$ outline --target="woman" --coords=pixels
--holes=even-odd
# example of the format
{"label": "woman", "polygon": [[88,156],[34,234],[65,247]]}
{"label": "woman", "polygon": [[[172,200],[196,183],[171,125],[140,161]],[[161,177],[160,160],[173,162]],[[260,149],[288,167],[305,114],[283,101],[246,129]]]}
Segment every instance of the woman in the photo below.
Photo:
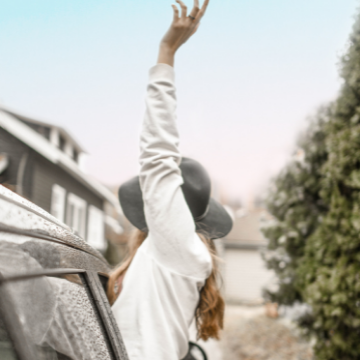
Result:
{"label": "woman", "polygon": [[174,16],[173,23],[161,42],[157,65],[151,69],[146,102],[146,111],[141,134],[140,176],[133,179],[122,185],[119,192],[119,199],[125,215],[138,230],[131,242],[129,257],[110,277],[108,294],[113,306],[113,311],[119,327],[130,359],[178,360],[184,357],[188,351],[189,331],[190,324],[196,319],[198,337],[206,340],[210,337],[218,338],[223,321],[224,303],[216,283],[217,270],[214,244],[211,239],[225,236],[231,229],[232,221],[220,204],[210,198],[210,182],[208,174],[200,164],[190,159],[182,159],[178,149],[179,140],[175,120],[176,103],[174,81],[174,56],[179,47],[195,33],[204,14],[209,0],[205,0],[201,10],[197,0],[189,15],[183,1],[177,0],[182,12],[173,4]]}

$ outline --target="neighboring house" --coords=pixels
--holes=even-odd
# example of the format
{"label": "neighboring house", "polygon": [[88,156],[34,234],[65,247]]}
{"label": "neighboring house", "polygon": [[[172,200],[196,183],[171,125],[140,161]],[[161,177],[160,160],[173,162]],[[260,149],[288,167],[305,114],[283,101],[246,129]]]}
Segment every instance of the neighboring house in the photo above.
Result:
{"label": "neighboring house", "polygon": [[0,108],[0,183],[49,212],[58,219],[71,227],[79,236],[83,238],[92,246],[102,251],[107,249],[107,240],[115,234],[120,234],[122,229],[118,221],[120,212],[118,200],[110,190],[83,172],[83,165],[84,151],[71,135],[60,127],[29,118],[4,108]]}
{"label": "neighboring house", "polygon": [[266,246],[266,242],[259,228],[272,218],[265,209],[255,209],[245,213],[240,209],[235,214],[233,229],[226,237],[223,242],[222,256],[224,261],[223,270],[223,276],[225,292],[225,297],[228,302],[256,304],[262,302],[262,289],[272,281],[273,273],[267,269],[259,251]]}

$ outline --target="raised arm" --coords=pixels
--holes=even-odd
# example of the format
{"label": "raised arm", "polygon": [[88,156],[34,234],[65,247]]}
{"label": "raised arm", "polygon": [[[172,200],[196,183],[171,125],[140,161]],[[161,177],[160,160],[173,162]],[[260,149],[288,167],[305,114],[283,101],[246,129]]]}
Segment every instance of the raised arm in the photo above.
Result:
{"label": "raised arm", "polygon": [[[178,2],[181,6],[181,16],[175,5],[173,23],[161,42],[159,54],[158,64],[151,69],[146,101],[146,109],[140,141],[141,148],[140,163],[140,183],[143,195],[145,215],[149,231],[148,246],[152,246],[152,252],[160,263],[178,272],[189,271],[186,275],[194,275],[199,269],[199,275],[203,277],[201,263],[207,263],[208,255],[204,255],[204,247],[195,233],[195,224],[182,192],[181,186],[183,182],[180,169],[181,156],[178,148],[179,138],[176,123],[176,102],[173,65],[175,52],[198,28],[200,19],[204,13],[209,0],[206,0],[200,11],[198,7],[198,0],[195,0],[194,7],[191,13],[192,18],[187,17],[185,5],[179,0]],[[194,259],[194,267],[187,265]]]}

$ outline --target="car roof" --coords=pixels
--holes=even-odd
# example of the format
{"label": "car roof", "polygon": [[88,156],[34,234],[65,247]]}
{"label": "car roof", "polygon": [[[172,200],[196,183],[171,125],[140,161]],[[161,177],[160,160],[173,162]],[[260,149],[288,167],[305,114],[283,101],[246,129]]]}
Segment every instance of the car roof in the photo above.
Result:
{"label": "car roof", "polygon": [[100,252],[88,245],[83,239],[78,236],[66,225],[36,205],[1,185],[0,186],[0,232],[28,237],[38,238],[45,241],[58,243],[90,254],[108,265],[107,262]]}

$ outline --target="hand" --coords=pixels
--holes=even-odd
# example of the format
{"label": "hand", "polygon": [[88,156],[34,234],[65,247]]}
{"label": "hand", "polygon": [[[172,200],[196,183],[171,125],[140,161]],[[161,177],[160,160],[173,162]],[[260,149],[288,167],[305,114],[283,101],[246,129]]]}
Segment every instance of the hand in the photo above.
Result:
{"label": "hand", "polygon": [[176,5],[172,5],[174,12],[174,16],[173,21],[169,29],[161,41],[158,60],[158,63],[164,63],[173,66],[174,64],[174,56],[179,47],[187,41],[197,30],[200,24],[200,21],[204,14],[209,3],[209,0],[205,0],[201,9],[199,7],[199,0],[194,0],[194,5],[189,15],[187,17],[187,8],[181,0],[175,0],[181,6],[181,15]]}

